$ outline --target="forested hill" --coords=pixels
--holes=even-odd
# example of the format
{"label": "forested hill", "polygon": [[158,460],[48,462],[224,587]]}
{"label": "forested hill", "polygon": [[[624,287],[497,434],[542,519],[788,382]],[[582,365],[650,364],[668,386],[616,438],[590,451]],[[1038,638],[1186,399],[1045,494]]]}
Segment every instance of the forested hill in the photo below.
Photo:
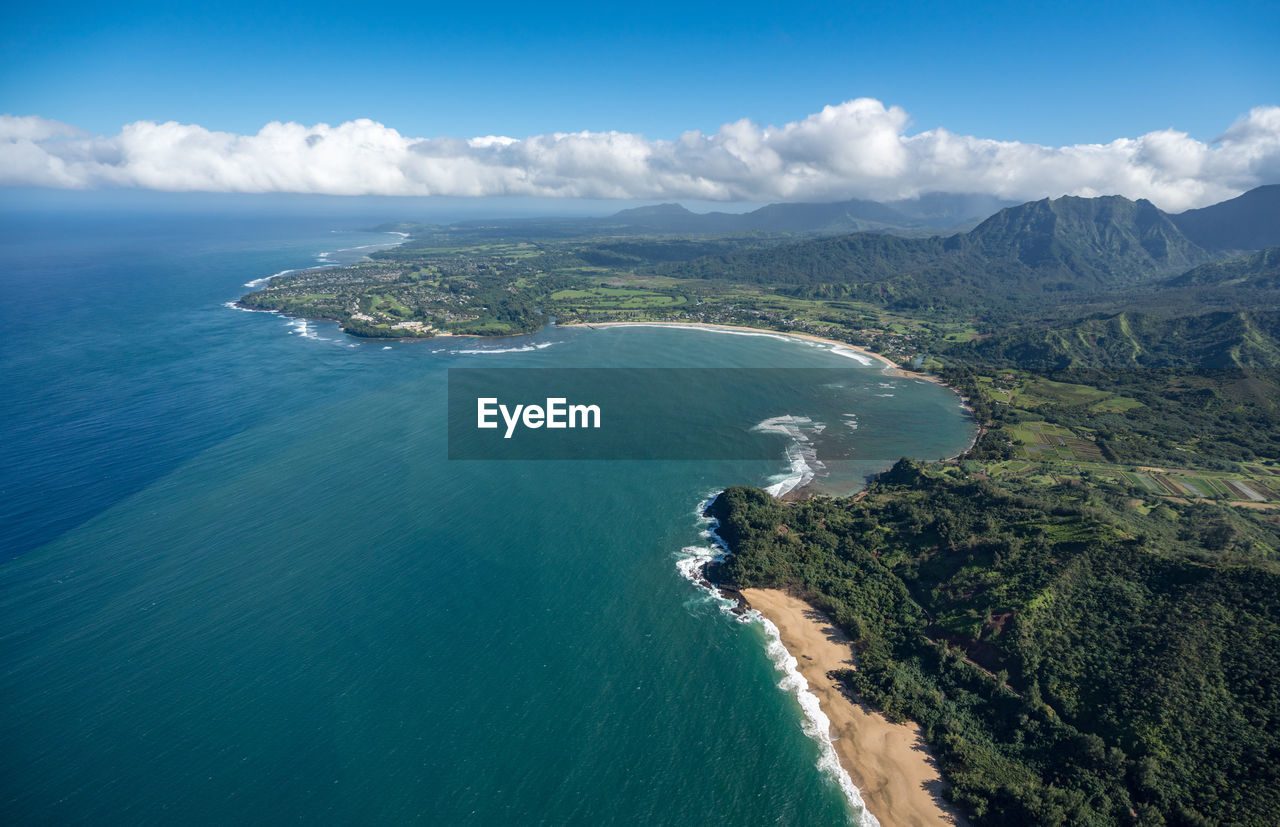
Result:
{"label": "forested hill", "polygon": [[1050,487],[952,479],[903,461],[856,501],[823,498],[785,506],[758,489],[729,488],[712,506],[733,551],[715,576],[738,586],[790,587],[829,613],[859,648],[858,671],[844,675],[861,695],[883,711],[920,722],[937,754],[954,796],[979,825],[1274,825],[1280,821],[1280,575],[1275,560],[1280,541],[1275,524],[1250,514],[1196,504],[1170,504],[1173,521],[1142,513],[1126,495],[1068,482]]}
{"label": "forested hill", "polygon": [[742,251],[702,257],[662,268],[662,273],[683,278],[721,279],[739,282],[796,284],[886,282],[901,274],[914,273],[960,249],[954,239],[935,237],[920,239],[903,238],[881,234],[861,233],[758,250]]}
{"label": "forested hill", "polygon": [[1230,288],[1234,290],[1280,290],[1280,247],[1272,247],[1246,256],[1199,266],[1167,281],[1165,285],[1172,288],[1195,287]]}
{"label": "forested hill", "polygon": [[849,286],[848,295],[918,304],[922,296],[938,297],[963,306],[989,297],[1014,298],[1066,291],[1097,291],[1143,283],[1176,274],[1212,259],[1212,255],[1186,238],[1169,217],[1145,200],[1132,201],[1116,195],[1098,198],[1065,197],[1054,200],[1047,199],[1001,210],[967,233],[946,238],[910,239],[861,234],[708,257],[662,268],[668,275],[796,285],[839,284]]}
{"label": "forested hill", "polygon": [[1023,329],[951,349],[950,355],[963,363],[986,366],[1013,365],[1030,370],[1053,372],[1077,369],[1114,370],[1144,368],[1189,371],[1236,369],[1280,369],[1280,312],[1221,312],[1173,318],[1134,313],[1095,316],[1063,325]]}
{"label": "forested hill", "polygon": [[1109,287],[1142,281],[1159,274],[1182,271],[1208,260],[1209,254],[1187,239],[1167,215],[1143,198],[1135,202],[1119,196],[1083,198],[1069,196],[1053,200],[1045,199],[1000,211],[963,237],[963,249],[990,261],[1014,261],[1028,269],[1026,280],[1032,282],[1060,278],[1074,285]]}

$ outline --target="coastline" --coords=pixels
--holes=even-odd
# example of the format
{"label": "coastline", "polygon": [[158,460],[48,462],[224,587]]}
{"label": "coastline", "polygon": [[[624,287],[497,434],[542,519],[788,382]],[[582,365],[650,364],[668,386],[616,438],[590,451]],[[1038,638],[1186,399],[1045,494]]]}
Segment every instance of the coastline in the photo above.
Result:
{"label": "coastline", "polygon": [[[973,412],[968,399],[959,389],[948,384],[936,376],[902,368],[887,357],[859,346],[807,333],[734,325],[693,322],[612,321],[596,323],[579,322],[557,323],[557,327],[584,327],[593,328],[632,326],[642,326],[676,328],[700,328],[768,336],[789,337],[846,349],[883,364],[883,371],[889,375],[932,383],[949,389],[959,398],[961,407],[972,417]],[[800,500],[812,495],[810,484],[806,483],[783,494],[779,499],[786,503]],[[954,455],[943,458],[947,461],[958,459],[972,450],[983,434],[983,427],[975,422],[975,433],[966,447]]]}
{"label": "coastline", "polygon": [[940,795],[945,786],[935,759],[930,755],[919,726],[911,722],[896,724],[861,702],[855,701],[829,673],[835,670],[854,668],[852,643],[827,617],[807,603],[781,590],[746,588],[738,591],[745,610],[756,612],[776,628],[782,644],[795,659],[798,670],[830,723],[829,735],[839,762],[863,797],[868,811],[887,827],[966,826],[968,821]]}
{"label": "coastline", "polygon": [[904,368],[885,356],[861,346],[804,332],[779,330],[738,325],[696,322],[611,321],[598,323],[578,322],[556,323],[556,327],[581,327],[596,328],[630,326],[642,326],[676,328],[699,328],[762,335],[794,338],[849,350],[884,365],[884,371],[889,375],[923,381],[949,388],[956,393],[965,409],[970,410],[967,398],[957,389],[947,384],[937,376]]}
{"label": "coastline", "polygon": [[862,347],[837,340],[802,332],[786,331],[737,325],[696,322],[626,321],[596,322],[598,323],[578,322],[557,323],[557,327],[584,327],[595,328],[629,326],[642,326],[676,328],[704,328],[714,330],[734,331],[762,335],[790,337],[847,349],[881,363],[886,367],[887,371],[899,376],[923,379],[940,384],[939,380],[933,377],[904,369],[885,356]]}

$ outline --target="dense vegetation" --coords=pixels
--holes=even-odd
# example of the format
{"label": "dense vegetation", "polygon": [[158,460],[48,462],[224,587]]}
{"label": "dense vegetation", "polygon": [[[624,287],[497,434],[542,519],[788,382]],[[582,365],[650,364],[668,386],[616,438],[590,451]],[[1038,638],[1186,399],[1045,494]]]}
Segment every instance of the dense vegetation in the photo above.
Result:
{"label": "dense vegetation", "polygon": [[259,310],[274,310],[290,315],[338,321],[351,335],[378,338],[424,338],[442,333],[496,335],[534,332],[546,321],[538,311],[537,298],[566,283],[552,278],[539,280],[536,291],[512,290],[513,282],[536,275],[534,267],[516,258],[461,256],[451,254],[399,255],[346,267],[301,271],[273,278],[266,286],[239,299],[241,306]]}
{"label": "dense vegetation", "polygon": [[[1078,431],[1088,431],[1105,457],[1115,463],[1191,465],[1228,468],[1234,463],[1280,457],[1280,312],[1237,311],[1168,318],[1129,313],[1092,317],[1065,325],[1027,328],[949,349],[945,371],[950,381],[982,400],[973,376],[1020,369],[1054,382],[1099,389],[1129,402],[1116,408],[1099,407],[1092,398],[1053,400],[1037,406],[1033,417]],[[995,426],[1018,420],[1018,413],[1007,405],[985,406],[983,416]]]}
{"label": "dense vegetation", "polygon": [[858,501],[821,499],[784,506],[756,489],[730,488],[712,507],[734,552],[717,575],[739,585],[795,588],[826,610],[857,641],[859,669],[846,676],[859,693],[890,714],[920,721],[952,785],[952,796],[981,824],[1274,824],[1280,821],[1280,670],[1280,534],[1274,525],[1242,511],[1214,505],[1177,505],[1175,519],[1139,513],[1124,496],[1095,488],[1006,486],[928,473],[902,460]]}

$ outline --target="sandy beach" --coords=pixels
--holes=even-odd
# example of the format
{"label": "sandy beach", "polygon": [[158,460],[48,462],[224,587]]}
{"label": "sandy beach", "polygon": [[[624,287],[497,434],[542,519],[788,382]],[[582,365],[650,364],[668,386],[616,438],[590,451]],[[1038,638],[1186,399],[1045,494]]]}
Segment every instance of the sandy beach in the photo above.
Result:
{"label": "sandy beach", "polygon": [[836,340],[801,332],[783,331],[738,325],[715,324],[702,322],[676,322],[614,321],[597,323],[571,322],[559,326],[567,327],[584,326],[594,328],[622,326],[643,326],[681,328],[705,328],[713,330],[728,330],[755,334],[797,338],[847,349],[884,364],[891,372],[895,372],[899,375],[936,381],[933,377],[902,369],[888,358],[865,348]]}
{"label": "sandy beach", "polygon": [[782,643],[797,660],[799,669],[831,723],[831,734],[838,757],[865,800],[868,810],[886,827],[915,827],[919,825],[964,825],[968,823],[939,795],[944,785],[935,762],[928,751],[917,724],[893,724],[881,714],[851,700],[827,673],[853,667],[851,643],[826,617],[801,600],[780,590],[743,589],[741,593],[751,608],[758,611],[778,628]]}

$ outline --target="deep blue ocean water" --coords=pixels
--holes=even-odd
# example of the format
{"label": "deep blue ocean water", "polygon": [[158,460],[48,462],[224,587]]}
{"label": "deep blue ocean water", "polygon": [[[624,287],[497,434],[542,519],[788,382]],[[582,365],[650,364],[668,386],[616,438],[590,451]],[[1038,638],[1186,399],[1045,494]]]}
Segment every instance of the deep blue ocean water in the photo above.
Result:
{"label": "deep blue ocean water", "polygon": [[[504,341],[361,342],[334,327],[227,308],[252,279],[316,264],[319,254],[387,243],[387,235],[357,231],[370,222],[338,214],[126,209],[30,209],[0,204],[0,731],[0,813],[8,823],[257,823],[842,824],[851,814],[836,781],[817,769],[821,746],[806,736],[797,699],[782,691],[760,627],[732,619],[676,570],[683,549],[705,547],[696,504],[724,485],[774,483],[786,476],[787,462],[464,462],[445,459],[444,389],[448,367],[658,366],[857,367],[849,359],[796,341],[660,328],[558,329]],[[950,390],[898,378],[891,402],[869,393],[856,409],[868,456],[942,456],[964,448],[971,431]],[[868,387],[882,390],[879,367],[867,367]]]}

